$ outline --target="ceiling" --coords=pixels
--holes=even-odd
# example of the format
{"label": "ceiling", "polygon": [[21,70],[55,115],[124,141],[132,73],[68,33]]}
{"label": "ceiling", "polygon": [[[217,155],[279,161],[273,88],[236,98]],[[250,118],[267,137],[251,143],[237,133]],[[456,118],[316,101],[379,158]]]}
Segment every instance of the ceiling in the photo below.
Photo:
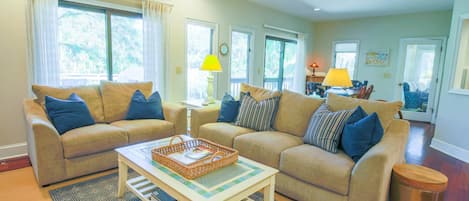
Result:
{"label": "ceiling", "polygon": [[[247,0],[254,3],[287,13],[292,15],[306,18],[315,21],[334,20],[366,17],[391,15],[442,10],[448,10],[452,9],[454,0]],[[314,11],[314,8],[320,8],[320,11]]]}

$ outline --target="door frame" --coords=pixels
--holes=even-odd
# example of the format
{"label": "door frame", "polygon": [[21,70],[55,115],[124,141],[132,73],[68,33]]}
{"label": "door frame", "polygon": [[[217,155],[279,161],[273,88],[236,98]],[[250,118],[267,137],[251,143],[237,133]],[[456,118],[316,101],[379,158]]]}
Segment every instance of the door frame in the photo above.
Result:
{"label": "door frame", "polygon": [[[433,110],[430,120],[430,123],[434,124],[438,115],[438,107],[440,99],[441,90],[444,72],[444,67],[446,56],[447,41],[447,37],[443,36],[437,36],[433,37],[419,37],[401,38],[399,44],[399,49],[398,64],[396,72],[395,81],[395,85],[393,86],[397,86],[402,81],[404,70],[403,66],[405,62],[404,58],[406,51],[404,48],[403,44],[408,41],[423,40],[441,40],[441,50],[440,54],[439,63],[436,70],[437,74],[434,78],[436,81],[433,98],[433,104],[430,106]],[[398,91],[394,91],[394,97],[399,99],[400,101],[401,97],[396,97],[399,93]],[[401,90],[401,86],[396,90]]]}

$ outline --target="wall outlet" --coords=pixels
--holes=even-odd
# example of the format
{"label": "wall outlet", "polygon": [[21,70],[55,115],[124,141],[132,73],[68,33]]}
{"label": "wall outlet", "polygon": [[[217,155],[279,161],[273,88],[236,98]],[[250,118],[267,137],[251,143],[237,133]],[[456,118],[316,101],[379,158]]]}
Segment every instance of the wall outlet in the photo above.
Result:
{"label": "wall outlet", "polygon": [[182,74],[182,67],[178,66],[176,68],[176,74]]}
{"label": "wall outlet", "polygon": [[392,77],[392,74],[388,72],[385,72],[383,75],[384,78],[388,79]]}

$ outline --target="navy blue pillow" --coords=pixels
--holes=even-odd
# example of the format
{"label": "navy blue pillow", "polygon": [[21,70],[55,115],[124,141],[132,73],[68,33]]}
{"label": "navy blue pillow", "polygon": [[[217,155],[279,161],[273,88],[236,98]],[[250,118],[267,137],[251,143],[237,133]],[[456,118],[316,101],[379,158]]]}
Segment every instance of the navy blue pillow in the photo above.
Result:
{"label": "navy blue pillow", "polygon": [[70,130],[81,127],[96,124],[90,113],[88,108],[86,104],[79,96],[73,93],[67,98],[69,99],[64,100],[48,96],[45,96],[45,104],[47,113],[49,118],[60,135]]}
{"label": "navy blue pillow", "polygon": [[349,156],[356,162],[373,146],[379,142],[383,136],[384,130],[376,113],[368,115],[359,105],[352,114],[347,121],[343,131],[341,142],[343,151]]}
{"label": "navy blue pillow", "polygon": [[240,105],[240,101],[236,101],[232,96],[227,93],[226,92],[222,99],[221,107],[217,121],[220,122],[235,122],[238,114]]}
{"label": "navy blue pillow", "polygon": [[125,120],[148,119],[158,119],[165,120],[164,116],[163,111],[161,98],[159,92],[154,92],[147,100],[144,95],[140,90],[136,90],[132,96],[131,101],[129,105],[129,109]]}

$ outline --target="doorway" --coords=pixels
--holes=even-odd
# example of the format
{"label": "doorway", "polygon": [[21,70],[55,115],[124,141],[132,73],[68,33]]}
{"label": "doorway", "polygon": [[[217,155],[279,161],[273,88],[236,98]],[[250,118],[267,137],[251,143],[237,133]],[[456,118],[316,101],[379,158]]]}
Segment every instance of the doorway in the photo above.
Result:
{"label": "doorway", "polygon": [[442,63],[443,46],[445,42],[445,38],[412,38],[410,39],[401,39],[400,46],[400,53],[398,75],[397,74],[398,84],[398,89],[396,95],[396,99],[401,100],[404,104],[401,110],[405,119],[426,122],[431,122],[436,108],[437,102],[435,101],[438,87],[439,68]]}
{"label": "doorway", "polygon": [[293,89],[294,83],[295,69],[297,65],[297,41],[288,39],[281,38],[270,36],[266,36],[265,47],[264,77],[264,88],[271,90]]}

